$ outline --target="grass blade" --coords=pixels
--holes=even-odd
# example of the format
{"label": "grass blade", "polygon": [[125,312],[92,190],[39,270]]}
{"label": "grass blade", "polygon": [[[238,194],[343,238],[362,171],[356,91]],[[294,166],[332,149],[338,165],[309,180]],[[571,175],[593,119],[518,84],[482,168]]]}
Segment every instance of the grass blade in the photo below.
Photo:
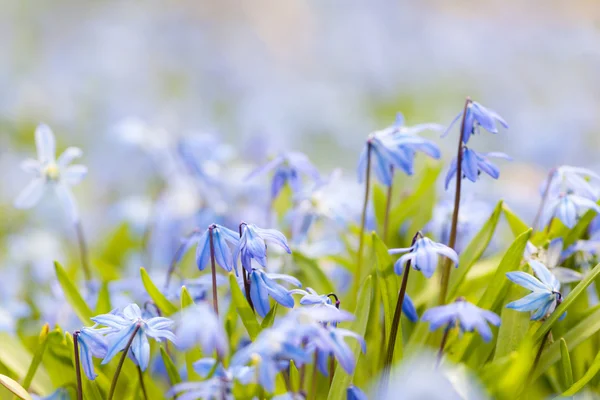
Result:
{"label": "grass blade", "polygon": [[173,314],[178,311],[178,308],[170,302],[156,286],[152,281],[145,269],[141,266],[140,271],[142,282],[148,294],[155,304],[160,310],[164,316],[168,316]]}

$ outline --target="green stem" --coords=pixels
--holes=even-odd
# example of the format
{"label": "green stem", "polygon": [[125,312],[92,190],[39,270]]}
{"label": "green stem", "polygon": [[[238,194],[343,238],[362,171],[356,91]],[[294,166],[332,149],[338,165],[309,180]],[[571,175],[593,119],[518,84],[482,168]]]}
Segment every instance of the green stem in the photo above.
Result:
{"label": "green stem", "polygon": [[556,172],[556,168],[552,168],[549,172],[548,178],[547,179],[547,183],[545,187],[544,192],[534,219],[532,223],[533,232],[537,231],[538,227],[537,226],[541,217],[542,211],[549,194],[550,188]]}
{"label": "green stem", "polygon": [[310,394],[308,398],[314,400],[318,397],[316,397],[317,387],[317,369],[318,371],[317,364],[317,353],[315,352],[313,359],[313,366],[311,383]]}
{"label": "green stem", "polygon": [[75,331],[73,334],[74,349],[75,367],[77,386],[77,400],[83,400],[83,395],[82,382],[80,364],[79,348],[78,341],[79,331]]}
{"label": "green stem", "polygon": [[383,239],[384,243],[387,243],[388,237],[389,223],[389,219],[391,208],[392,199],[393,185],[394,168],[392,165],[390,168],[390,172],[392,179],[388,188],[385,213],[383,229]]}
{"label": "green stem", "polygon": [[[457,229],[460,203],[462,176],[463,141],[463,133],[465,126],[465,120],[468,106],[471,104],[471,99],[467,97],[464,108],[459,136],[457,154],[457,159],[456,182],[454,204],[454,209],[452,217],[452,223],[448,246],[453,249],[455,249],[457,234]],[[446,299],[450,276],[452,260],[446,258],[443,264],[442,271],[439,300],[439,304],[442,305],[446,303]]]}
{"label": "green stem", "polygon": [[544,348],[547,341],[551,334],[551,333],[550,329],[543,338],[541,342],[540,346],[538,350],[533,364],[532,365],[528,378],[528,383],[533,383],[533,379],[535,371],[541,357]]}
{"label": "green stem", "polygon": [[177,263],[182,256],[183,253],[186,248],[188,240],[195,234],[199,231],[195,230],[192,233],[188,234],[183,242],[177,249],[170,263],[167,273],[164,288],[165,292],[169,288],[171,277],[175,270]]}
{"label": "green stem", "polygon": [[137,366],[139,380],[140,382],[140,386],[142,390],[143,394],[145,400],[148,400],[148,397],[146,389],[144,382],[143,373],[140,366]]}
{"label": "green stem", "polygon": [[83,229],[79,218],[75,223],[75,227],[78,243],[83,273],[84,273],[85,280],[89,282],[91,279],[91,273],[89,263],[89,256],[87,246]]}
{"label": "green stem", "polygon": [[209,228],[210,245],[211,267],[212,281],[213,307],[217,317],[219,313],[218,308],[218,296],[217,289],[216,272],[215,257],[214,240],[213,236],[215,235],[213,231],[216,226],[212,224]]}
{"label": "green stem", "polygon": [[372,145],[369,138],[367,142],[367,153],[365,186],[364,201],[362,210],[358,252],[357,259],[357,265],[354,282],[354,286],[355,290],[354,293],[358,292],[358,287],[361,281],[362,260],[364,245],[364,234],[366,222],[366,217],[370,191],[370,187],[371,153]]}
{"label": "green stem", "polygon": [[452,324],[448,324],[444,332],[440,345],[437,356],[436,367],[439,367],[440,364],[442,359],[444,350],[446,345],[450,330]]}
{"label": "green stem", "polygon": [[109,391],[108,400],[112,400],[117,384],[120,373],[125,360],[132,343],[140,328],[141,328],[141,324],[138,323],[133,332],[129,340],[124,349],[118,365],[112,380],[110,389]]}

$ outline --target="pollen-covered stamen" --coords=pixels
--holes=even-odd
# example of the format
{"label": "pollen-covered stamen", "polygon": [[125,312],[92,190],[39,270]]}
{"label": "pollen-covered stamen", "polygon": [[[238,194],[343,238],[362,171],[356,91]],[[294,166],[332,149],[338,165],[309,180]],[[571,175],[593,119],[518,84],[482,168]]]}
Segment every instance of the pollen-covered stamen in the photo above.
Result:
{"label": "pollen-covered stamen", "polygon": [[43,168],[42,172],[47,181],[58,181],[60,177],[60,170],[57,164],[52,162],[53,163],[49,163]]}

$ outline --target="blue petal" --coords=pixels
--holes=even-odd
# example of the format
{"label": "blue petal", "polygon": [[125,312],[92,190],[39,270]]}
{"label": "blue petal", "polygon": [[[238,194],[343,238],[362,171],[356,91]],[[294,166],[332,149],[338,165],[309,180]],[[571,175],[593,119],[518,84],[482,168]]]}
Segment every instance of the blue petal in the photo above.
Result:
{"label": "blue petal", "polygon": [[506,305],[506,308],[513,309],[523,312],[528,311],[532,311],[537,309],[543,306],[549,299],[554,299],[553,295],[547,292],[533,292],[528,295],[518,300],[512,302]]}
{"label": "blue petal", "polygon": [[402,309],[403,312],[406,316],[411,322],[417,322],[419,318],[417,311],[411,299],[408,295],[409,294],[405,294],[405,296],[403,300]]}
{"label": "blue petal", "polygon": [[196,252],[196,262],[198,267],[201,271],[205,269],[210,259],[210,243],[209,230],[207,230],[199,237]]}
{"label": "blue petal", "polygon": [[537,291],[548,292],[548,287],[534,277],[524,272],[520,271],[510,272],[506,274],[507,278],[513,282],[523,287],[532,291]]}
{"label": "blue petal", "polygon": [[38,159],[43,163],[54,162],[55,158],[55,139],[54,135],[52,131],[48,126],[44,124],[40,124],[36,129],[35,134],[35,140],[37,149]]}
{"label": "blue petal", "polygon": [[[250,274],[250,293],[251,299],[255,309],[260,316],[264,318],[270,310],[270,306],[269,302],[268,291],[265,285],[260,272],[254,271]],[[292,300],[293,303],[293,297]]]}

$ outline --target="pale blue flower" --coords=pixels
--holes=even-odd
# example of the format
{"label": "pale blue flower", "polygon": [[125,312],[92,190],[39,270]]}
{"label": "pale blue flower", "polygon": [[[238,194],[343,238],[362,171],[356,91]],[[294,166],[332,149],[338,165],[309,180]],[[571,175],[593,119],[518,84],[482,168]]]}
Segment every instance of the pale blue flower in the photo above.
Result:
{"label": "pale blue flower", "polygon": [[248,175],[246,179],[251,179],[268,173],[274,171],[271,184],[271,199],[276,198],[286,183],[288,184],[294,193],[300,192],[302,185],[301,175],[305,175],[318,182],[321,178],[319,172],[310,161],[308,157],[304,154],[299,152],[288,152],[282,154],[260,167],[256,169]]}
{"label": "pale blue flower", "polygon": [[284,249],[287,253],[291,253],[286,237],[280,232],[274,229],[264,229],[260,228],[255,225],[242,223],[240,227],[242,233],[234,252],[234,262],[237,266],[238,255],[241,259],[242,266],[250,273],[252,272],[252,259],[256,260],[262,267],[266,267],[267,251],[267,243],[278,245]]}
{"label": "pale blue flower", "polygon": [[411,267],[416,270],[421,271],[428,279],[432,276],[436,269],[438,262],[439,256],[444,256],[453,261],[456,267],[458,267],[458,255],[454,250],[447,246],[433,241],[426,237],[419,237],[411,247],[406,248],[390,249],[389,254],[393,255],[395,254],[406,253],[398,259],[394,265],[395,274],[401,275],[405,264],[411,260]]}
{"label": "pale blue flower", "polygon": [[137,304],[131,304],[124,308],[123,312],[117,312],[99,315],[91,319],[96,323],[105,326],[109,328],[106,338],[108,342],[108,350],[102,364],[108,363],[114,356],[125,348],[136,328],[140,326],[130,348],[130,355],[136,364],[145,372],[148,365],[150,356],[150,346],[148,340],[148,336],[160,342],[165,338],[175,343],[176,339],[175,336],[169,329],[175,322],[165,317],[157,317],[145,319],[142,316],[142,312]]}
{"label": "pale blue flower", "polygon": [[[462,169],[463,178],[466,178],[473,182],[477,181],[482,171],[494,179],[498,179],[499,175],[499,169],[494,164],[489,161],[488,157],[494,157],[512,161],[512,158],[505,154],[500,152],[480,153],[463,146]],[[455,157],[452,161],[445,179],[445,188],[448,189],[450,181],[456,177],[457,167],[457,161]]]}
{"label": "pale blue flower", "polygon": [[594,201],[582,196],[572,193],[563,193],[556,198],[546,203],[542,212],[541,221],[542,226],[545,226],[549,224],[553,218],[558,218],[563,224],[569,228],[573,228],[577,222],[579,217],[590,209],[600,214],[600,206]]}
{"label": "pale blue flower", "polygon": [[175,397],[179,400],[235,400],[231,393],[233,389],[233,383],[219,376],[214,376],[202,382],[184,382],[174,385],[166,394],[167,397]]}
{"label": "pale blue flower", "polygon": [[71,400],[74,396],[75,394],[72,395],[69,389],[63,387],[56,390],[48,396],[44,397],[38,396],[34,394],[32,395],[32,399],[37,400]]}
{"label": "pale blue flower", "polygon": [[256,312],[262,317],[266,316],[270,309],[269,297],[271,297],[277,302],[283,306],[289,308],[294,308],[294,300],[289,290],[274,281],[283,280],[295,286],[301,286],[300,281],[293,277],[288,275],[271,273],[266,273],[259,269],[253,269],[249,276],[250,284],[250,296]]}
{"label": "pale blue flower", "polygon": [[[466,109],[466,115],[463,130],[461,133],[462,141],[465,145],[468,141],[471,135],[480,132],[479,127],[483,128],[490,133],[499,133],[495,122],[499,122],[503,127],[508,129],[508,125],[502,117],[494,111],[483,106],[477,102],[469,100]],[[462,117],[465,110],[462,110],[450,124],[445,133],[441,136],[446,136],[451,129]]]}
{"label": "pale blue flower", "polygon": [[363,337],[349,330],[329,326],[325,328],[328,332],[329,340],[322,340],[322,336],[316,338],[309,348],[314,346],[317,353],[317,366],[322,374],[328,376],[328,369],[327,362],[330,356],[334,357],[342,368],[350,375],[354,370],[356,362],[353,352],[345,341],[346,336],[356,339],[361,346],[362,352],[366,354],[366,343]]}
{"label": "pale blue flower", "polygon": [[213,238],[214,255],[216,263],[224,269],[229,272],[234,268],[233,256],[228,244],[238,245],[239,235],[235,232],[222,226],[216,224],[212,224],[208,228],[198,239],[196,254],[196,260],[198,268],[203,271],[209,263],[211,255],[210,243],[211,239],[211,231]]}
{"label": "pale blue flower", "polygon": [[77,334],[79,351],[80,353],[81,365],[86,375],[89,380],[94,380],[97,376],[94,369],[93,357],[99,358],[103,358],[107,355],[108,345],[106,339],[102,334],[102,330],[98,330],[91,328],[82,328]]}
{"label": "pale blue flower", "polygon": [[176,341],[176,345],[179,349],[188,350],[198,345],[201,346],[205,354],[212,354],[215,350],[220,357],[224,357],[228,351],[228,343],[227,336],[223,327],[213,309],[204,303],[200,303],[186,308],[182,310],[177,319],[177,325],[175,331]]}
{"label": "pale blue flower", "polygon": [[508,279],[517,284],[533,292],[518,300],[512,302],[506,305],[507,308],[514,309],[518,311],[527,312],[537,310],[531,317],[532,320],[539,320],[552,313],[557,306],[562,300],[562,296],[560,292],[560,283],[556,277],[549,271],[547,267],[538,261],[530,260],[529,263],[538,279],[531,275],[521,271],[511,272],[507,273]]}
{"label": "pale blue flower", "polygon": [[349,400],[368,400],[367,396],[366,395],[362,390],[357,387],[353,385],[352,385],[347,388],[347,394],[346,399]]}
{"label": "pale blue flower", "polygon": [[562,193],[574,193],[580,196],[596,201],[600,196],[600,176],[594,172],[588,169],[579,167],[567,166],[564,165],[557,168],[550,175],[542,184],[540,188],[542,195],[546,190],[549,178],[551,182],[549,189],[549,196],[558,196]]}
{"label": "pale blue flower", "polygon": [[81,157],[82,151],[75,147],[68,147],[56,160],[55,155],[56,147],[54,134],[47,125],[39,124],[35,132],[35,137],[38,159],[26,159],[21,164],[21,168],[34,176],[33,180],[25,187],[15,200],[14,204],[16,208],[25,209],[34,207],[40,200],[47,189],[53,189],[59,199],[72,219],[77,222],[79,218],[75,200],[71,192],[70,187],[79,183],[87,173],[87,167],[80,165],[70,165],[74,159]]}
{"label": "pale blue flower", "polygon": [[370,153],[371,165],[378,180],[383,184],[387,186],[391,186],[393,175],[392,168],[401,170],[410,175],[414,174],[413,168],[415,152],[418,151],[422,152],[437,160],[441,154],[437,145],[431,141],[420,137],[412,133],[402,133],[397,129],[388,129],[374,132],[369,135],[365,147],[360,156],[358,166],[358,172],[359,182],[362,183],[366,177],[368,153],[370,147]]}
{"label": "pale blue flower", "polygon": [[426,311],[422,317],[422,321],[430,322],[430,330],[436,330],[445,325],[448,329],[458,325],[462,332],[472,332],[476,329],[485,342],[492,340],[492,332],[487,323],[498,326],[501,321],[499,316],[493,312],[482,309],[468,302],[460,298],[453,303],[432,308]]}
{"label": "pale blue flower", "polygon": [[581,273],[569,268],[566,268],[559,265],[562,259],[565,259],[575,252],[584,248],[583,241],[578,241],[563,252],[563,238],[554,238],[548,245],[547,249],[540,248],[536,248],[531,242],[527,242],[526,250],[524,256],[526,261],[536,260],[544,264],[559,281],[561,283],[570,283],[579,281],[584,277]]}

